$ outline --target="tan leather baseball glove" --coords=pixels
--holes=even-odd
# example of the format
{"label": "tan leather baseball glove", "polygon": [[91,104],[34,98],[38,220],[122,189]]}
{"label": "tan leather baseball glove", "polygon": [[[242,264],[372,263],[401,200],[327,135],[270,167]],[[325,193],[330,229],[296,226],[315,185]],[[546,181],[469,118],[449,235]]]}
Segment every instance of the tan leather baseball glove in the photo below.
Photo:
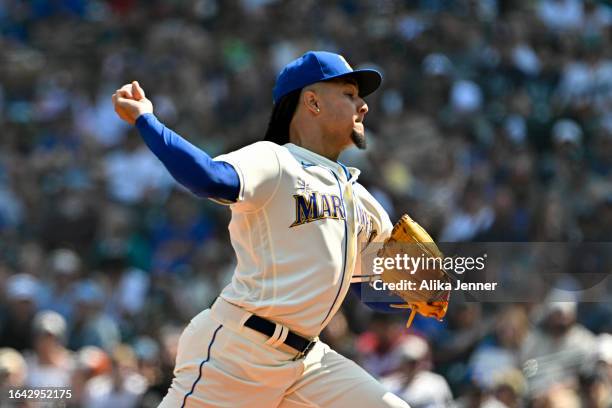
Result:
{"label": "tan leather baseball glove", "polygon": [[[416,313],[441,320],[447,312],[450,289],[441,289],[450,285],[451,281],[450,277],[443,267],[444,256],[438,248],[429,234],[417,223],[407,215],[403,215],[395,225],[390,236],[378,252],[377,257],[398,259],[402,261],[398,268],[396,262],[391,269],[386,265],[381,277],[382,281],[388,284],[396,284],[411,285],[412,289],[390,290],[401,298],[407,303],[390,306],[400,308],[411,308],[411,314],[407,323],[409,328]],[[419,262],[415,268],[412,262],[404,263],[406,256],[412,258]],[[404,267],[409,264],[408,270]]]}

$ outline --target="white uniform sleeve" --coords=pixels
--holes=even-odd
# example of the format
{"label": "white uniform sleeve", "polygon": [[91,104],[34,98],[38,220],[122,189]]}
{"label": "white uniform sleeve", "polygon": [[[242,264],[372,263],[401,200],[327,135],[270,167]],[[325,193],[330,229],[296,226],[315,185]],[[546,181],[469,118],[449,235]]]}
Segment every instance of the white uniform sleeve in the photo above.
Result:
{"label": "white uniform sleeve", "polygon": [[[383,242],[388,238],[389,238],[393,229],[394,224],[391,221],[388,215],[384,209],[383,210],[381,224],[381,233],[379,237],[378,238],[379,241]],[[382,210],[382,205],[381,208]]]}
{"label": "white uniform sleeve", "polygon": [[271,200],[277,189],[280,181],[281,172],[281,168],[276,149],[279,147],[274,143],[262,141],[247,146],[233,152],[215,157],[214,161],[223,161],[228,163],[233,166],[237,173],[240,181],[240,191],[236,202],[231,204],[232,210],[243,211],[254,211],[264,206]]}
{"label": "white uniform sleeve", "polygon": [[363,203],[374,216],[374,227],[376,234],[371,241],[375,242],[384,242],[390,235],[394,226],[387,212],[374,196],[358,183],[356,183],[355,188],[357,192],[363,201]]}

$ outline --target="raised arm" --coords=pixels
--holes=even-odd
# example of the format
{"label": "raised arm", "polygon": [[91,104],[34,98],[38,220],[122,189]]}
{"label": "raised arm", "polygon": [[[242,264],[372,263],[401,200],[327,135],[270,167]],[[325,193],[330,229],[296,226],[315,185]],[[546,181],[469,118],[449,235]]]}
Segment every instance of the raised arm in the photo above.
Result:
{"label": "raised arm", "polygon": [[149,148],[158,158],[176,180],[195,194],[201,197],[212,198],[233,202],[237,199],[240,188],[240,183],[238,175],[235,170],[229,163],[221,161],[215,161],[206,153],[193,145],[176,133],[162,124],[153,114],[153,107],[151,101],[146,98],[144,91],[136,81],[124,86],[113,94],[112,99],[115,110],[119,117],[129,123],[135,125],[144,141]]}

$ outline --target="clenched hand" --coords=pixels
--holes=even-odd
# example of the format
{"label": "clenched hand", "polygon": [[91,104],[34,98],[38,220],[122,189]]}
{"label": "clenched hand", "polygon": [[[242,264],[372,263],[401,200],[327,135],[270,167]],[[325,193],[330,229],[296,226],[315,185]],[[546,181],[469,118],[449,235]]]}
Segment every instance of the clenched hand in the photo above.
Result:
{"label": "clenched hand", "polygon": [[112,96],[112,100],[115,111],[120,118],[133,125],[138,117],[143,114],[153,112],[153,106],[150,100],[146,98],[144,91],[136,80],[131,83],[125,85],[116,91]]}

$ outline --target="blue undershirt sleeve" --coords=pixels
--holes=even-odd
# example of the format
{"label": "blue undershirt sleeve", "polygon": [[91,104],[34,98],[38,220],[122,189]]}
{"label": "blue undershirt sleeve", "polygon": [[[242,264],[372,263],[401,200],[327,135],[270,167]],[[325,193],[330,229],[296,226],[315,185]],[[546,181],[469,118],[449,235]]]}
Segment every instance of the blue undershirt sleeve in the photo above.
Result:
{"label": "blue undershirt sleeve", "polygon": [[[373,299],[380,296],[380,293],[373,288],[366,282],[357,282],[350,285],[351,290],[360,300],[363,303],[371,309],[378,312],[391,313],[405,312],[405,309],[396,308],[392,308],[390,304],[404,304],[405,302],[400,298],[389,293],[389,298],[385,301],[368,301],[363,299]],[[371,296],[367,296],[370,292]]]}
{"label": "blue undershirt sleeve", "polygon": [[229,163],[221,161],[215,161],[205,152],[193,145],[176,133],[162,124],[153,114],[147,113],[138,117],[135,124],[141,136],[148,147],[164,165],[173,177],[181,184],[199,197],[220,199],[232,202],[236,201],[239,194],[240,184],[237,172]]}

